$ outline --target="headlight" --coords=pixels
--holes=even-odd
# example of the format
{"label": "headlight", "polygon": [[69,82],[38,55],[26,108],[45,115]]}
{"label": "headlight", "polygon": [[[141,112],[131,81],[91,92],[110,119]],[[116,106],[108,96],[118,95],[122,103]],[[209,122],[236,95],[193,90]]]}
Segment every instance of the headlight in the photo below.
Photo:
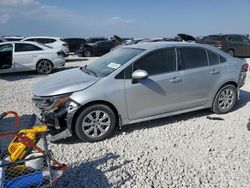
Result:
{"label": "headlight", "polygon": [[67,101],[69,100],[69,96],[62,96],[64,97],[54,98],[53,98],[52,102],[51,100],[52,104],[50,106],[46,107],[45,108],[46,111],[49,111],[54,109],[59,106],[63,104]]}
{"label": "headlight", "polygon": [[61,105],[65,103],[70,100],[69,95],[70,97],[71,93],[69,94],[63,95],[52,97],[40,97],[34,96],[33,99],[32,99],[35,105],[35,106],[43,111],[43,110],[48,111],[55,109]]}

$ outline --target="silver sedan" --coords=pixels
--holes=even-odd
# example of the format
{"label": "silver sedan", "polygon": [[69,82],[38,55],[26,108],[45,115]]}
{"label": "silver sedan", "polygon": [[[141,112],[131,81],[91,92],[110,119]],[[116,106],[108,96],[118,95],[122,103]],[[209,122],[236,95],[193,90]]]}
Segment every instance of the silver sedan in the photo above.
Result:
{"label": "silver sedan", "polygon": [[214,113],[227,113],[234,107],[238,97],[239,89],[245,82],[246,73],[248,66],[245,60],[233,58],[219,49],[210,46],[193,43],[163,42],[157,42],[155,43],[148,43],[138,44],[120,48],[111,52],[95,61],[87,66],[69,70],[54,74],[34,85],[33,90],[34,95],[33,99],[39,119],[51,127],[58,133],[52,138],[56,140],[70,136],[75,132],[78,137],[82,140],[93,142],[102,140],[110,136],[116,126],[122,127],[124,125],[188,112],[207,108],[211,108]]}

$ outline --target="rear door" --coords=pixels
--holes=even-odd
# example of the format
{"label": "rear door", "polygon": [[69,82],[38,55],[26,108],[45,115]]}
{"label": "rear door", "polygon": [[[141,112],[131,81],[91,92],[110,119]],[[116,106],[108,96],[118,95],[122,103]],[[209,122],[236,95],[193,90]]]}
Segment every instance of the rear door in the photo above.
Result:
{"label": "rear door", "polygon": [[14,70],[13,61],[13,44],[2,44],[4,45],[0,45],[0,73],[10,72]]}
{"label": "rear door", "polygon": [[33,62],[35,56],[34,52],[39,49],[35,45],[24,43],[15,43],[15,49],[14,58],[15,66],[16,70],[27,70],[34,69],[34,66],[35,62]]}
{"label": "rear door", "polygon": [[[184,71],[183,91],[182,96],[184,100],[183,104],[183,108],[196,108],[202,107],[207,104],[211,96],[221,79],[224,65],[219,63],[219,57],[215,54],[203,48],[197,47],[180,47],[178,50],[178,69]],[[211,61],[209,65],[209,60]]]}
{"label": "rear door", "polygon": [[[182,71],[178,72],[176,70],[176,57],[175,48],[168,48],[166,49],[158,50],[150,53],[143,57],[139,60],[134,63],[126,69],[126,76],[130,78],[125,80],[125,93],[126,97],[127,113],[130,120],[134,120],[162,114],[178,110],[182,107],[183,78]],[[142,80],[137,83],[132,83],[131,76],[132,72],[138,69],[147,71],[148,75],[149,75],[147,79]]]}

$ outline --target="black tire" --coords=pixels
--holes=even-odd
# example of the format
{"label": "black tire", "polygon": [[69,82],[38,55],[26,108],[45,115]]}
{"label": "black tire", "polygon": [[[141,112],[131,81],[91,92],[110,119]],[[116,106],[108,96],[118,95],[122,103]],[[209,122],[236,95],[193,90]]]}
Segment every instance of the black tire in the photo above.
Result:
{"label": "black tire", "polygon": [[230,56],[234,57],[234,50],[232,49],[228,50],[227,52]]}
{"label": "black tire", "polygon": [[48,60],[42,60],[38,62],[36,68],[37,72],[40,74],[50,74],[53,70],[53,64]]}
{"label": "black tire", "polygon": [[[116,123],[116,118],[115,114],[108,106],[100,104],[90,106],[84,109],[79,115],[76,120],[75,131],[78,138],[83,141],[93,142],[97,142],[103,140],[107,138],[113,133]],[[99,111],[99,117],[97,117],[98,113]],[[102,128],[103,134],[101,131]]]}
{"label": "black tire", "polygon": [[226,84],[228,85],[223,86],[217,93],[214,100],[212,108],[212,111],[217,114],[224,114],[230,112],[235,105],[237,100],[237,90],[235,86],[230,84]]}
{"label": "black tire", "polygon": [[86,49],[83,53],[84,56],[86,57],[90,57],[92,55],[91,51],[87,50]]}

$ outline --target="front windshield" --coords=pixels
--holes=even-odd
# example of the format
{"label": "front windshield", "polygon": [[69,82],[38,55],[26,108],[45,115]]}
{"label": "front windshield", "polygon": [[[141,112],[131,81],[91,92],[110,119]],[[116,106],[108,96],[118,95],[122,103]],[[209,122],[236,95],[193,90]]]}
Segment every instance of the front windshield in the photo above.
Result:
{"label": "front windshield", "polygon": [[130,60],[131,59],[139,54],[144,51],[143,49],[129,48],[122,48],[113,51],[99,58],[93,62],[88,65],[88,66],[84,68],[92,72],[94,72],[96,76],[98,76],[103,77],[108,75]]}

